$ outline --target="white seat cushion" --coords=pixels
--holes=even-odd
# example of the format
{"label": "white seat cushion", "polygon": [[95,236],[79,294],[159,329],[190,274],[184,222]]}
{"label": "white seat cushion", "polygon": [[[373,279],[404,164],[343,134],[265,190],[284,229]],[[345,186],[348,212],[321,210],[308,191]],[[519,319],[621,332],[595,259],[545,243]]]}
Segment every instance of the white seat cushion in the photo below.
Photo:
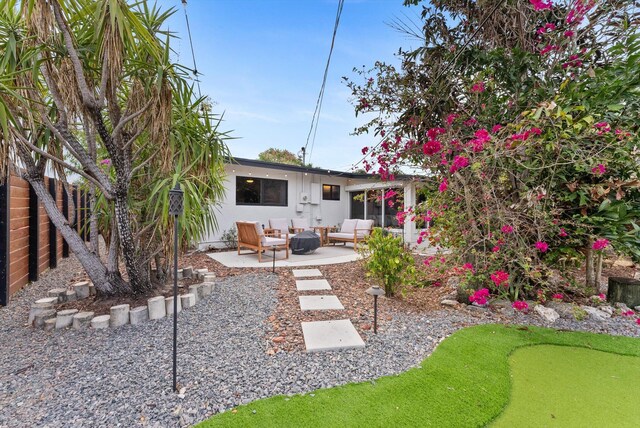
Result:
{"label": "white seat cushion", "polygon": [[288,219],[284,218],[277,218],[273,219],[269,219],[269,224],[271,229],[276,229],[280,231],[282,233],[288,233],[289,229],[289,223]]}
{"label": "white seat cushion", "polygon": [[342,224],[340,232],[343,233],[353,233],[356,227],[358,220],[356,219],[345,219]]}
{"label": "white seat cushion", "polygon": [[373,224],[373,220],[369,219],[370,220],[364,220],[358,219],[357,222],[356,228],[358,231],[358,233],[368,234],[369,232],[366,231],[371,231]]}
{"label": "white seat cushion", "polygon": [[331,232],[327,234],[328,238],[350,239],[354,239],[354,234],[353,232],[349,233],[337,232]]}
{"label": "white seat cushion", "polygon": [[286,239],[270,237],[265,237],[263,242],[263,246],[267,247],[277,245],[285,245],[287,241],[286,240]]}
{"label": "white seat cushion", "polygon": [[304,218],[293,218],[292,221],[292,225],[294,229],[310,230],[308,219]]}

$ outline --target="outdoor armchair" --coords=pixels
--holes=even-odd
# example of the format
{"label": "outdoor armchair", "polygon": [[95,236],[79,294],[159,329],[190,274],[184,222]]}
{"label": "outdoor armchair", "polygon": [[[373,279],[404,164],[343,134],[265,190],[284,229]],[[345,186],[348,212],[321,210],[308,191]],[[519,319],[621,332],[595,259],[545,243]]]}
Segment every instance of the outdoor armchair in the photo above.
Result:
{"label": "outdoor armchair", "polygon": [[263,251],[274,249],[280,250],[284,248],[286,255],[285,259],[289,257],[289,234],[285,232],[284,234],[279,232],[278,237],[268,236],[273,234],[265,232],[259,222],[254,222],[240,221],[236,223],[238,238],[238,256],[242,248],[253,250],[257,252],[259,262],[262,262],[261,257]]}
{"label": "outdoor armchair", "polygon": [[298,233],[309,230],[313,230],[314,229],[310,228],[309,223],[307,218],[293,218],[292,221],[292,229],[293,233]]}
{"label": "outdoor armchair", "polygon": [[373,225],[373,220],[345,219],[342,224],[341,228],[339,232],[330,232],[326,235],[330,243],[342,242],[346,244],[348,242],[353,242],[354,246],[354,250],[357,249],[357,244],[370,235]]}
{"label": "outdoor armchair", "polygon": [[269,229],[266,230],[266,232],[278,232],[273,235],[281,238],[281,234],[289,233],[290,229],[290,221],[286,218],[275,218],[273,219],[269,219]]}

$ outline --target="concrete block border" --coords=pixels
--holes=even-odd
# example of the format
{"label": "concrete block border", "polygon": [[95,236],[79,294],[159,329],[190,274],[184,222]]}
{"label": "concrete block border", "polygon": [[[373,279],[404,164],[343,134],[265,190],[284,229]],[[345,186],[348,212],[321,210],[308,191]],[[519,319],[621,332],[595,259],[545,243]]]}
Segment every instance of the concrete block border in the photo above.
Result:
{"label": "concrete block border", "polygon": [[[173,318],[173,296],[165,297],[161,295],[149,298],[146,305],[130,308],[129,304],[116,305],[110,308],[110,314],[95,316],[94,312],[80,312],[76,309],[56,310],[56,306],[60,304],[88,298],[95,295],[95,287],[89,281],[82,281],[73,284],[66,288],[56,288],[48,291],[47,296],[34,302],[29,313],[28,326],[46,331],[61,330],[111,329],[115,330],[119,327],[127,324],[138,325],[160,319]],[[206,299],[216,291],[216,275],[206,269],[197,269],[189,266],[179,270],[178,279],[198,279],[200,283],[189,285],[187,293],[178,295],[178,313],[190,309]]]}

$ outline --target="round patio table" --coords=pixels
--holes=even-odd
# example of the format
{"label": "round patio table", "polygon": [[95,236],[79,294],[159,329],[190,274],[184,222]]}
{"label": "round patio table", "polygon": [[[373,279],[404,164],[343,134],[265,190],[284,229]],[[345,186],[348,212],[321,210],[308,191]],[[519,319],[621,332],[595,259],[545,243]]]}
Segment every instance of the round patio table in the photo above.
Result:
{"label": "round patio table", "polygon": [[315,233],[311,231],[304,231],[295,235],[290,238],[290,248],[293,254],[299,255],[312,253],[314,251],[320,246],[320,237]]}

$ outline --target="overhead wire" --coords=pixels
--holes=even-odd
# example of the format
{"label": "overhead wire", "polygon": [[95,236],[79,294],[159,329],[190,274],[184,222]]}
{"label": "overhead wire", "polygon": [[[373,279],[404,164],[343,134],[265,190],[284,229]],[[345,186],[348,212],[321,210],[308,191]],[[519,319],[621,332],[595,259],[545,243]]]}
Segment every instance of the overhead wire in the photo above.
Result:
{"label": "overhead wire", "polygon": [[187,10],[187,0],[181,0],[182,2],[185,18],[189,40],[192,57],[193,63],[193,68],[192,72],[194,76],[196,84],[197,84],[199,97],[201,98],[202,96],[200,85],[199,73],[197,67],[196,62],[195,51],[193,45],[192,37],[188,15]]}
{"label": "overhead wire", "polygon": [[308,159],[310,159],[313,152],[318,125],[319,118],[322,106],[328,73],[329,68],[335,43],[336,36],[344,4],[344,0],[339,0],[338,5],[330,49],[324,72],[322,83],[312,118],[311,124],[304,148],[306,150],[309,144],[311,138],[311,150],[310,148]]}
{"label": "overhead wire", "polygon": [[[450,68],[456,64],[459,57],[464,50],[475,37],[482,28],[487,21],[496,11],[502,4],[505,0],[499,0],[494,6],[490,13],[487,14],[483,20],[472,34],[462,46],[460,49],[458,49],[452,61],[447,64],[436,76],[433,80],[432,87],[443,76]],[[369,157],[368,153],[370,153],[382,144],[386,140],[383,137],[378,143],[369,150],[367,154],[360,159],[357,163],[353,164],[352,169],[354,169],[361,163]]]}

